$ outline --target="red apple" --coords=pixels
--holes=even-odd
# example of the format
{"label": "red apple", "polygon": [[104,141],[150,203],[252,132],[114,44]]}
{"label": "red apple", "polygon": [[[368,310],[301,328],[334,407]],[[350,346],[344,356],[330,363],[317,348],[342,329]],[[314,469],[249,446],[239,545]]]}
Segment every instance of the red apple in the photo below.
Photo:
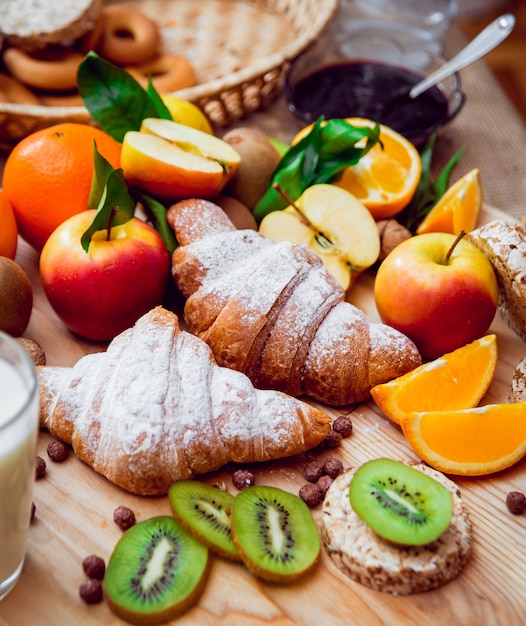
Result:
{"label": "red apple", "polygon": [[498,290],[496,277],[491,264],[484,254],[473,245],[464,239],[459,240],[448,258],[448,253],[457,239],[454,235],[443,233],[430,233],[415,236],[399,244],[386,258],[379,267],[374,286],[374,296],[379,315],[383,322],[399,330],[414,341],[424,359],[435,359],[484,335],[496,314]]}
{"label": "red apple", "polygon": [[136,217],[121,225],[112,227],[109,239],[106,231],[99,231],[94,234],[87,253],[81,245],[81,237],[93,220],[95,211],[89,210],[69,218],[54,231],[43,248],[40,259],[40,271],[43,287],[49,301],[56,314],[71,331],[87,339],[100,341],[109,340],[127,328],[132,326],[139,317],[162,302],[169,276],[170,260],[168,252],[160,236],[155,229]]}

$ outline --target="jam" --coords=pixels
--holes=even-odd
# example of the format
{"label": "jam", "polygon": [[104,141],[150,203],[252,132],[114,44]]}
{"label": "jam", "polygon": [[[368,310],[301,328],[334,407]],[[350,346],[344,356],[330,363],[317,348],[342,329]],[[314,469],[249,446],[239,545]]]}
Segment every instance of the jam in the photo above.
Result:
{"label": "jam", "polygon": [[386,125],[408,137],[424,134],[448,117],[448,102],[442,90],[436,85],[413,99],[409,97],[410,88],[423,79],[422,75],[402,67],[390,66],[379,62],[359,61],[338,63],[321,68],[300,79],[292,89],[289,85],[289,101],[293,112],[307,122],[312,122],[322,115],[327,119],[334,118],[361,117]]}

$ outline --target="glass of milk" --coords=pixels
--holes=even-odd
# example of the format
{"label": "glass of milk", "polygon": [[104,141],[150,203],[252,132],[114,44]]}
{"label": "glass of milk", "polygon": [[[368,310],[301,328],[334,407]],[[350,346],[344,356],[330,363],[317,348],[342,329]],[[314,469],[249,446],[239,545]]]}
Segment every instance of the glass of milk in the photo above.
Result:
{"label": "glass of milk", "polygon": [[39,425],[38,386],[36,368],[28,355],[17,342],[5,333],[0,332],[0,601],[12,590],[20,576],[23,565],[30,522],[35,471],[36,444]]}

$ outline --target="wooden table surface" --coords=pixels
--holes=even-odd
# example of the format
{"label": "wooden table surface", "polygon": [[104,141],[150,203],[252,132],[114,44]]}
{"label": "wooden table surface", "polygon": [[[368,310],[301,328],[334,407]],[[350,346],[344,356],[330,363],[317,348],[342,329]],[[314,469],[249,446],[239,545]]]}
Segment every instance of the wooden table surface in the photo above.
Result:
{"label": "wooden table surface", "polygon": [[[526,459],[509,470],[485,478],[454,478],[465,498],[474,527],[475,542],[472,558],[458,578],[436,591],[400,598],[368,589],[342,575],[324,552],[316,569],[294,585],[286,586],[269,584],[256,579],[243,566],[214,557],[207,586],[197,605],[173,623],[184,625],[305,625],[350,626],[459,624],[464,626],[526,624],[526,516],[512,516],[505,507],[505,495],[511,490],[526,490]],[[21,579],[11,594],[0,605],[0,626],[111,625],[125,624],[112,614],[106,601],[89,607],[78,597],[78,588],[85,578],[81,566],[82,558],[94,552],[107,560],[121,533],[113,522],[113,509],[122,504],[133,509],[139,521],[158,514],[170,514],[168,498],[146,498],[127,494],[71,455],[63,464],[49,462],[46,476],[35,484],[36,517],[31,527],[26,562]],[[332,453],[340,457],[347,468],[382,455],[401,460],[417,460],[398,427],[388,421],[370,401],[344,411],[327,410],[332,414],[350,413],[354,427],[353,435]],[[48,364],[71,365],[85,352],[104,349],[104,345],[81,342],[68,333],[49,307],[40,287],[36,254],[22,241],[16,259],[30,275],[34,289],[34,310],[26,335],[39,341],[46,353]],[[497,315],[490,330],[498,335],[499,361],[494,381],[482,403],[506,401],[514,367],[526,353],[526,346]],[[258,483],[277,485],[296,494],[303,481],[300,472],[310,453],[295,458],[252,467]],[[373,275],[362,276],[349,297],[373,320],[378,319],[372,295]],[[224,480],[233,494],[231,479],[233,466],[203,478],[207,481]],[[46,459],[46,445],[51,439],[47,432],[41,431],[37,452]],[[500,213],[486,208],[483,221]],[[321,508],[312,511],[319,524]]]}
{"label": "wooden table surface", "polygon": [[[344,626],[416,625],[503,626],[526,624],[526,516],[512,516],[505,507],[505,494],[514,489],[526,492],[526,459],[506,471],[489,477],[455,479],[467,503],[474,528],[475,542],[472,558],[458,579],[437,591],[406,597],[396,597],[367,589],[342,575],[323,551],[321,561],[312,574],[291,586],[270,585],[255,578],[242,566],[214,558],[207,586],[197,606],[173,623],[184,625],[273,626],[309,625]],[[112,521],[114,509],[121,504],[133,508],[139,521],[158,514],[169,514],[168,499],[135,497],[116,487],[71,455],[63,464],[48,463],[47,475],[35,484],[36,517],[31,528],[25,566],[19,584],[0,605],[0,626],[117,625],[125,623],[113,616],[106,602],[88,607],[78,598],[78,587],[85,579],[80,562],[87,555],[95,552],[107,560],[121,532]],[[462,145],[466,148],[454,175],[454,179],[479,165],[487,202],[506,212],[505,217],[526,215],[526,130],[482,60],[461,72],[467,103],[458,118],[443,131],[436,147],[436,167],[440,168]],[[80,341],[67,332],[48,305],[39,283],[37,255],[21,240],[17,259],[33,280],[35,305],[26,335],[39,341],[45,350],[49,364],[72,365],[85,353],[105,349],[103,345]],[[336,452],[348,467],[381,455],[403,460],[416,458],[398,428],[382,416],[371,401],[344,412],[351,414],[355,431]],[[490,330],[498,335],[499,360],[495,378],[482,403],[506,401],[514,367],[526,353],[526,345],[497,316]],[[259,483],[276,484],[295,493],[303,482],[300,471],[309,454],[300,457],[252,468]],[[287,142],[298,129],[281,98],[266,110],[238,123],[252,125]],[[372,295],[372,274],[361,276],[350,297],[373,321],[377,316]],[[446,39],[446,54],[450,56],[466,42],[453,28]],[[234,493],[230,479],[232,466],[204,479],[212,481],[222,478]],[[37,453],[46,458],[46,448],[51,436],[42,430]],[[483,214],[484,221],[500,213],[488,207]],[[0,175],[6,156],[0,152]],[[312,514],[319,521],[320,509]]]}

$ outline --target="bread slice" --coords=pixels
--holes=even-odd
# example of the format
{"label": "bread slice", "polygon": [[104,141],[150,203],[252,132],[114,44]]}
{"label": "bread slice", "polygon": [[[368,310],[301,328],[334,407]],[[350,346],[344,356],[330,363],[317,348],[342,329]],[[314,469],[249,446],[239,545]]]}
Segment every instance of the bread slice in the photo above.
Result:
{"label": "bread slice", "polygon": [[499,285],[499,299],[498,308],[503,318],[519,337],[526,341],[526,227],[524,223],[508,223],[501,219],[497,219],[471,232],[468,236],[469,240],[484,253],[493,265]]}
{"label": "bread slice", "polygon": [[0,38],[4,37],[6,45],[20,48],[28,52],[44,48],[50,45],[70,46],[76,40],[92,30],[99,18],[102,8],[102,0],[3,0],[2,4],[0,22]]}
{"label": "bread slice", "polygon": [[455,484],[439,472],[423,464],[411,466],[438,481],[452,492],[454,504],[452,520],[447,530],[435,542],[422,546],[401,546],[384,539],[374,532],[353,510],[349,498],[349,488],[355,469],[348,470],[336,478],[329,489],[323,502],[321,534],[325,549],[338,568],[354,580],[372,589],[397,595],[408,595],[438,588],[456,577],[469,559],[472,547],[472,528],[467,509]]}
{"label": "bread slice", "polygon": [[526,402],[526,357],[524,357],[517,365],[514,371],[510,392],[510,402]]}

